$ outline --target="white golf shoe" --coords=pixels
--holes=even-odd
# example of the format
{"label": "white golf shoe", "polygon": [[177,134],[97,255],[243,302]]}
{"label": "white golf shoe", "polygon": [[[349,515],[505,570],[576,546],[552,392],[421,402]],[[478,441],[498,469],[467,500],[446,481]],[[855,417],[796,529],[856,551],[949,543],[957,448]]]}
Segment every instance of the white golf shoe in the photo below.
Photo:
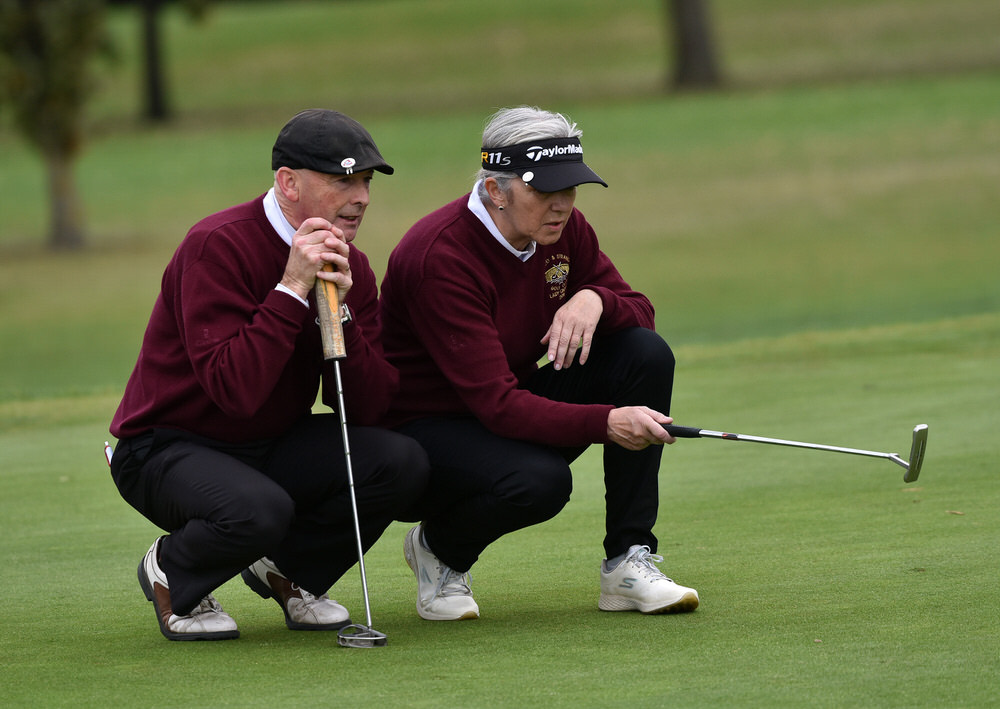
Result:
{"label": "white golf shoe", "polygon": [[344,607],[326,595],[317,596],[303,589],[283,575],[269,558],[263,557],[242,572],[241,577],[250,588],[263,598],[273,598],[283,610],[287,627],[292,630],[338,630],[350,624],[349,612]]}
{"label": "white golf shoe", "polygon": [[150,548],[139,565],[137,572],[139,582],[145,596],[154,606],[161,633],[170,640],[220,640],[240,637],[236,623],[222,608],[215,598],[210,594],[201,600],[199,604],[188,615],[178,616],[172,612],[169,587],[166,575],[160,567],[157,558],[160,539],[157,539]]}
{"label": "white golf shoe", "polygon": [[598,606],[603,611],[625,611],[636,610],[645,614],[678,613],[694,611],[700,605],[697,590],[679,585],[662,573],[655,565],[663,560],[662,556],[651,554],[648,546],[633,545],[627,553],[625,560],[613,569],[607,569],[606,559],[601,568],[601,593]]}
{"label": "white golf shoe", "polygon": [[408,532],[404,541],[404,555],[407,563],[416,576],[418,583],[417,612],[420,617],[427,620],[453,620],[476,619],[480,616],[478,606],[473,598],[470,586],[471,580],[468,574],[453,570],[441,561],[428,549],[423,545],[421,538],[421,528],[419,524]]}

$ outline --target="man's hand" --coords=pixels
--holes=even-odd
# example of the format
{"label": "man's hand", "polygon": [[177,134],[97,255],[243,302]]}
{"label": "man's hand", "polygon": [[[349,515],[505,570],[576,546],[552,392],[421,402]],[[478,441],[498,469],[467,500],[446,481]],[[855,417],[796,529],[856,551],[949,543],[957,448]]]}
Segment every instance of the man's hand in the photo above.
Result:
{"label": "man's hand", "polygon": [[580,351],[579,363],[584,364],[588,358],[594,333],[603,311],[603,303],[597,294],[590,290],[581,290],[556,311],[550,328],[540,342],[548,345],[548,360],[553,363],[556,370],[571,366],[578,347]]}
{"label": "man's hand", "polygon": [[608,437],[610,441],[630,450],[641,450],[650,445],[671,444],[677,440],[668,433],[663,426],[673,422],[672,418],[645,406],[619,407],[611,411],[608,418]]}
{"label": "man's hand", "polygon": [[[341,230],[323,218],[310,218],[303,222],[293,237],[288,261],[280,283],[306,300],[317,278],[335,282],[342,302],[353,284],[348,259],[350,249]],[[334,269],[331,273],[322,270],[325,264],[330,264]]]}

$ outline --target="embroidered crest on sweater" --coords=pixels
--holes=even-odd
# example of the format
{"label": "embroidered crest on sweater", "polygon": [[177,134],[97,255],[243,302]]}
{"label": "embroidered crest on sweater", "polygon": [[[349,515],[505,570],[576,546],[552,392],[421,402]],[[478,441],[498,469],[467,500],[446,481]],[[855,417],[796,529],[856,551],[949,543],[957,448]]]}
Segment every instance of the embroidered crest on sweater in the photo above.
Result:
{"label": "embroidered crest on sweater", "polygon": [[548,295],[550,299],[562,300],[565,298],[570,268],[569,259],[567,255],[563,254],[556,254],[546,259],[546,263],[545,278],[548,289]]}

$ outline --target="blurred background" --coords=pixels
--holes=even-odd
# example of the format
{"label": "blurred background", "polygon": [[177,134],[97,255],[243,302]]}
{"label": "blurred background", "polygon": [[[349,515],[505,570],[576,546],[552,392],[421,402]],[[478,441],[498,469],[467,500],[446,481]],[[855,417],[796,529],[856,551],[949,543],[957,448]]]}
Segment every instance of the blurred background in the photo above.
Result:
{"label": "blurred background", "polygon": [[341,109],[367,125],[397,173],[377,180],[360,242],[379,274],[392,247],[415,219],[470,188],[484,119],[498,107],[527,103],[565,112],[582,127],[589,161],[612,187],[581,189],[577,202],[630,283],[649,294],[671,343],[696,344],[819,329],[917,321],[997,310],[1000,300],[996,283],[1000,120],[1000,4],[990,0],[845,0],[822,4],[803,0],[513,0],[500,4],[450,0],[101,2],[97,0],[2,1],[3,52],[0,111],[0,398],[27,399],[65,391],[119,391],[132,364],[162,268],[189,226],[211,212],[258,195],[270,186],[269,151],[280,125],[302,107]]}

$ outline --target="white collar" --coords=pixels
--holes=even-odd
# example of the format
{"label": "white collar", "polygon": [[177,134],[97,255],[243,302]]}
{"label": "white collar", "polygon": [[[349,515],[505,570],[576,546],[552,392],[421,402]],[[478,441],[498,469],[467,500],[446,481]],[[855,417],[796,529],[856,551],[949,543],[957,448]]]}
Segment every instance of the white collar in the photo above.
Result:
{"label": "white collar", "polygon": [[468,208],[484,225],[487,229],[504,248],[523,262],[527,261],[535,252],[537,245],[535,241],[531,241],[525,251],[518,251],[500,232],[479,196],[478,191],[481,180],[473,186],[468,202]]}
{"label": "white collar", "polygon": [[291,246],[292,240],[296,230],[290,224],[278,204],[275,194],[274,186],[271,188],[264,197],[263,202],[265,213],[270,223],[277,233],[287,245]]}

